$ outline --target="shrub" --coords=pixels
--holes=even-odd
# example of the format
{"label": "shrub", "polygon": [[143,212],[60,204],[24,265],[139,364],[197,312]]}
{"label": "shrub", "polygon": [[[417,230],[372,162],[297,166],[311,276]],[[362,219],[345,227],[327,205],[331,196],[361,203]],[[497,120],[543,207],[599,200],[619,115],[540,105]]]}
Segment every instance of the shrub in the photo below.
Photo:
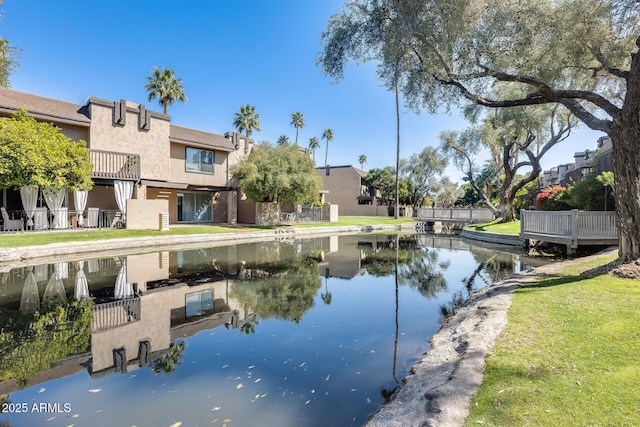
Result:
{"label": "shrub", "polygon": [[560,186],[554,186],[543,189],[536,198],[536,207],[538,210],[549,211],[558,211],[571,209],[568,200],[567,189]]}

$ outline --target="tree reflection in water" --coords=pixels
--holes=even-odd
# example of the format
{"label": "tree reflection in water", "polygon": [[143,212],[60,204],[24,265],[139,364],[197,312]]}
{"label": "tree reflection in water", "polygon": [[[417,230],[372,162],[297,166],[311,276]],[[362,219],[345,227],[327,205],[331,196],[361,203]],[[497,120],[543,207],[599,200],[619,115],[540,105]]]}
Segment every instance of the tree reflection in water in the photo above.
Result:
{"label": "tree reflection in water", "polygon": [[173,372],[178,365],[181,365],[181,360],[187,345],[184,340],[177,343],[172,343],[167,353],[166,353],[151,363],[153,373],[157,375],[161,373],[161,372],[167,374]]}
{"label": "tree reflection in water", "polygon": [[[273,318],[292,321],[296,323],[300,322],[305,312],[314,306],[314,297],[321,286],[321,280],[318,274],[318,257],[314,255],[305,255],[291,260],[284,260],[262,263],[246,263],[244,267],[244,280],[236,284],[231,291],[231,296],[247,308],[244,312],[252,312],[262,319]],[[251,325],[251,332],[256,327]]]}
{"label": "tree reflection in water", "polygon": [[91,309],[93,305],[93,300],[84,299],[78,300],[50,302],[42,304],[39,310],[32,314],[24,314],[17,312],[0,310],[0,323],[3,327],[0,333],[0,381],[4,381],[14,379],[21,388],[29,386],[29,378],[38,372],[48,369],[70,355],[86,352],[89,346],[93,315]]}

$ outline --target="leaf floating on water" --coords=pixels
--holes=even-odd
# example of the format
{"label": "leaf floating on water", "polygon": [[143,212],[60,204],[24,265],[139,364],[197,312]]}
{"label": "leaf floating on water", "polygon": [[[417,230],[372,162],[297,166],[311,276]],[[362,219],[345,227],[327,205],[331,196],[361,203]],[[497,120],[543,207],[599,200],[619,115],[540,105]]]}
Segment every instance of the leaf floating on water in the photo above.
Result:
{"label": "leaf floating on water", "polygon": [[353,388],[352,387],[351,392],[354,392],[358,390],[354,388]]}
{"label": "leaf floating on water", "polygon": [[228,367],[230,366],[227,364],[225,365],[224,366],[223,364],[222,369],[224,369]]}
{"label": "leaf floating on water", "polygon": [[254,383],[257,383],[261,381],[261,379],[259,378],[255,380]]}
{"label": "leaf floating on water", "polygon": [[97,393],[103,391],[99,388],[95,389],[93,389],[87,390],[91,393]]}
{"label": "leaf floating on water", "polygon": [[46,422],[48,422],[53,420],[57,417],[53,416],[55,417],[51,417],[46,420]]}
{"label": "leaf floating on water", "polygon": [[228,418],[222,421],[225,423],[229,423],[233,420],[229,418]]}
{"label": "leaf floating on water", "polygon": [[40,388],[38,392],[39,393],[41,393],[45,391],[47,389],[45,388]]}
{"label": "leaf floating on water", "polygon": [[267,396],[267,393],[265,393],[260,396],[262,398],[263,398]]}
{"label": "leaf floating on water", "polygon": [[307,400],[305,403],[305,405],[308,405],[310,402],[310,400]]}
{"label": "leaf floating on water", "polygon": [[236,389],[240,389],[244,387],[245,386],[241,383],[237,385],[236,388]]}
{"label": "leaf floating on water", "polygon": [[316,390],[314,388],[313,390],[312,388],[311,393],[314,394]]}
{"label": "leaf floating on water", "polygon": [[171,427],[179,427],[183,424],[181,423],[183,422],[179,421],[175,423],[170,426]]}
{"label": "leaf floating on water", "polygon": [[327,375],[326,379],[325,377],[325,381],[329,381],[330,379],[330,375]]}
{"label": "leaf floating on water", "polygon": [[212,411],[217,411],[221,409],[221,407],[216,407],[212,408]]}
{"label": "leaf floating on water", "polygon": [[252,369],[256,366],[254,365],[252,365],[248,367],[248,369]]}

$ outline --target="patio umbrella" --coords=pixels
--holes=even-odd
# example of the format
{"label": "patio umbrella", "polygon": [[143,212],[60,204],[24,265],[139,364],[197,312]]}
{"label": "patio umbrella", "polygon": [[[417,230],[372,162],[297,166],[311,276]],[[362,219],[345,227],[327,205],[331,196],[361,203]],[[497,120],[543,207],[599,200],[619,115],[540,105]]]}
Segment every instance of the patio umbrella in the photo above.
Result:
{"label": "patio umbrella", "polygon": [[116,279],[115,286],[114,297],[117,299],[123,299],[133,297],[134,293],[132,284],[127,283],[127,270],[126,265],[124,262],[121,266]]}
{"label": "patio umbrella", "polygon": [[43,302],[52,303],[66,303],[66,290],[59,271],[64,268],[60,265],[65,263],[54,263],[54,269],[53,273],[48,282],[44,292],[43,298]]}
{"label": "patio umbrella", "polygon": [[82,226],[84,223],[83,213],[85,209],[87,203],[88,191],[86,190],[74,190],[74,203],[76,210],[78,214],[78,223],[77,221],[78,226]]}
{"label": "patio umbrella", "polygon": [[75,277],[75,297],[77,301],[83,298],[90,298],[88,286],[88,282],[85,274],[83,270],[84,265],[84,261],[78,261],[78,270]]}
{"label": "patio umbrella", "polygon": [[28,266],[28,273],[23,286],[22,296],[20,304],[20,312],[23,314],[32,314],[39,310],[40,306],[39,292],[36,279],[33,270],[33,266]]}
{"label": "patio umbrella", "polygon": [[33,221],[32,219],[35,213],[39,191],[38,188],[28,185],[20,188],[20,192],[22,204],[28,219],[27,223],[27,227],[33,227]]}

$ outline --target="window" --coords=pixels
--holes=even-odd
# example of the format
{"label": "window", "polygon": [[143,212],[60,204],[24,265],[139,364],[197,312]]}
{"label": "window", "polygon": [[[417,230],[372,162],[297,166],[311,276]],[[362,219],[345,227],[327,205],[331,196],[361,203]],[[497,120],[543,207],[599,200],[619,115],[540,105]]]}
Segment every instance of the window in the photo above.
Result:
{"label": "window", "polygon": [[178,222],[213,222],[212,201],[212,195],[207,193],[178,193],[177,197],[178,217]]}
{"label": "window", "polygon": [[185,307],[186,305],[186,317],[198,316],[206,314],[214,310],[213,290],[207,290],[189,294],[186,295]]}
{"label": "window", "polygon": [[214,152],[209,150],[204,150],[186,147],[186,171],[191,172],[197,172],[204,173],[213,174],[214,170],[213,168],[214,160]]}

